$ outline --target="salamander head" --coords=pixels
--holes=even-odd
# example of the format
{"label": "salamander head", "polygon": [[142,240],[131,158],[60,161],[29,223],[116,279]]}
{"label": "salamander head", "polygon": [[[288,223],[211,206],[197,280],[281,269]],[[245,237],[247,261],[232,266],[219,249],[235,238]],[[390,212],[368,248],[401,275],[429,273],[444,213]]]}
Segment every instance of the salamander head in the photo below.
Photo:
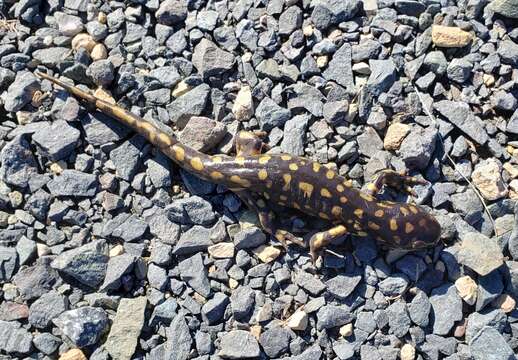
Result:
{"label": "salamander head", "polygon": [[[385,216],[381,225],[377,233],[378,240],[391,247],[400,249],[417,250],[432,247],[438,243],[441,233],[441,226],[435,218],[421,207],[410,204],[393,204],[383,209]],[[376,221],[376,216],[373,216],[371,221]]]}

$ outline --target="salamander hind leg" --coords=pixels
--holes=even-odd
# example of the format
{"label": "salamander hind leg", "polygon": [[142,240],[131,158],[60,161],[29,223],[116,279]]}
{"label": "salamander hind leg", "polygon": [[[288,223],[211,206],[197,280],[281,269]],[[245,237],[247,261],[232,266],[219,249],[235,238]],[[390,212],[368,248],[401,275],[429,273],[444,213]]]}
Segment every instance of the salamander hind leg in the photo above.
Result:
{"label": "salamander hind leg", "polygon": [[366,191],[369,195],[376,196],[382,188],[385,185],[396,190],[415,196],[417,196],[410,186],[422,184],[426,184],[426,181],[397,172],[393,170],[384,170],[378,174],[374,181],[367,185],[367,191]]}
{"label": "salamander hind leg", "polygon": [[240,191],[235,193],[243,202],[247,204],[249,208],[256,212],[262,229],[281,243],[281,244],[287,250],[289,243],[293,243],[302,247],[306,247],[303,241],[294,235],[287,231],[278,229],[275,223],[275,215],[271,209],[267,205],[263,198],[248,191]]}
{"label": "salamander hind leg", "polygon": [[313,263],[315,263],[324,248],[334,239],[344,235],[347,233],[346,227],[342,225],[338,225],[326,231],[317,233],[312,236],[309,243],[310,245],[310,253]]}
{"label": "salamander hind leg", "polygon": [[239,131],[235,138],[235,147],[237,156],[242,156],[259,155],[266,146],[262,141],[260,136],[264,134],[258,133],[254,133],[247,131]]}

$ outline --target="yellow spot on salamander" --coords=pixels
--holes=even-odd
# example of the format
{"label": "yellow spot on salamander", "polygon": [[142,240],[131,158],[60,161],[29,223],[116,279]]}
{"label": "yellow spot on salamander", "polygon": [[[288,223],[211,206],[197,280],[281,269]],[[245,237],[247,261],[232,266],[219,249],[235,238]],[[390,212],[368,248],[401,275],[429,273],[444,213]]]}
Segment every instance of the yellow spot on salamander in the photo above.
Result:
{"label": "yellow spot on salamander", "polygon": [[346,203],[348,200],[345,196],[341,196],[340,198],[340,202],[342,203]]}
{"label": "yellow spot on salamander", "polygon": [[259,163],[264,165],[265,164],[271,159],[271,156],[267,155],[266,155],[259,157],[258,163],[259,161]]}
{"label": "yellow spot on salamander", "polygon": [[283,174],[283,179],[285,183],[285,184],[282,189],[284,190],[282,191],[288,191],[290,188],[290,183],[292,178],[290,174]]}
{"label": "yellow spot on salamander", "polygon": [[375,184],[371,183],[370,182],[367,186],[367,189],[372,192],[378,192],[379,189],[378,188]]}
{"label": "yellow spot on salamander", "polygon": [[323,187],[320,191],[321,196],[328,198],[331,198],[332,196],[328,189],[324,188]]}
{"label": "yellow spot on salamander", "polygon": [[193,169],[200,171],[204,169],[204,166],[200,158],[199,157],[195,157],[191,159],[190,163]]}
{"label": "yellow spot on salamander", "polygon": [[361,196],[364,200],[368,201],[372,201],[375,199],[370,195],[366,194],[362,192],[360,192],[360,198]]}
{"label": "yellow spot on salamander", "polygon": [[168,135],[164,133],[160,133],[158,136],[160,142],[161,142],[167,146],[170,146],[172,144],[172,140],[171,139]]}
{"label": "yellow spot on salamander", "polygon": [[408,221],[405,225],[405,233],[409,234],[410,233],[414,230],[414,226],[410,223]]}
{"label": "yellow spot on salamander", "polygon": [[267,178],[268,174],[266,170],[264,169],[262,169],[258,171],[258,178],[261,180],[265,180]]}
{"label": "yellow spot on salamander", "polygon": [[334,215],[332,216],[339,217],[342,213],[342,208],[338,206],[333,206],[331,210],[331,213]]}
{"label": "yellow spot on salamander", "polygon": [[291,156],[287,154],[283,154],[282,156],[281,154],[281,159],[287,161],[291,160],[292,158]]}
{"label": "yellow spot on salamander", "polygon": [[405,216],[408,216],[409,214],[409,213],[408,209],[404,207],[400,207],[400,209],[401,213]]}
{"label": "yellow spot on salamander", "polygon": [[329,219],[329,217],[326,213],[320,212],[318,213],[319,217],[320,217],[324,219]]}
{"label": "yellow spot on salamander", "polygon": [[390,219],[389,224],[390,229],[393,231],[397,231],[398,227],[397,223],[395,219]]}
{"label": "yellow spot on salamander", "polygon": [[279,199],[282,201],[287,201],[288,197],[285,195],[280,195]]}
{"label": "yellow spot on salamander", "polygon": [[417,214],[419,212],[416,206],[412,205],[409,205],[409,208],[412,213]]}
{"label": "yellow spot on salamander", "polygon": [[381,210],[376,210],[374,214],[375,216],[380,218],[384,216],[384,211],[380,209]]}
{"label": "yellow spot on salamander", "polygon": [[373,230],[375,230],[375,231],[380,229],[380,226],[377,224],[371,221],[368,222],[368,227]]}
{"label": "yellow spot on salamander", "polygon": [[265,199],[269,200],[270,199],[270,195],[268,193],[264,192],[263,195]]}
{"label": "yellow spot on salamander", "polygon": [[343,192],[345,189],[343,185],[339,184],[336,186],[337,191],[339,192]]}
{"label": "yellow spot on salamander", "polygon": [[299,170],[298,169],[298,165],[295,163],[290,163],[289,165],[289,169],[293,171]]}
{"label": "yellow spot on salamander", "polygon": [[222,157],[218,156],[214,156],[211,158],[213,163],[221,163],[223,161]]}
{"label": "yellow spot on salamander", "polygon": [[368,233],[367,233],[363,231],[359,231],[358,230],[357,235],[361,237],[365,237],[368,236]]}
{"label": "yellow spot on salamander", "polygon": [[422,218],[423,219],[420,219],[418,223],[419,225],[419,226],[423,227],[425,226],[427,222],[426,219]]}
{"label": "yellow spot on salamander", "polygon": [[347,230],[345,226],[341,225],[338,226],[333,228],[329,230],[329,234],[334,237],[337,236],[344,234]]}
{"label": "yellow spot on salamander", "polygon": [[214,171],[210,173],[210,177],[215,180],[219,180],[223,178],[224,178],[224,176],[221,172],[215,171]]}
{"label": "yellow spot on salamander", "polygon": [[292,205],[294,209],[300,210],[301,209],[299,204],[297,203],[293,203]]}
{"label": "yellow spot on salamander", "polygon": [[358,217],[359,218],[361,218],[363,216],[364,212],[362,209],[359,208],[354,210],[354,215]]}
{"label": "yellow spot on salamander", "polygon": [[240,185],[244,187],[248,187],[250,186],[250,182],[246,179],[242,179],[242,178],[236,175],[232,175],[230,178],[231,181]]}
{"label": "yellow spot on salamander", "polygon": [[319,163],[313,162],[312,167],[314,172],[318,172],[320,170],[321,166]]}
{"label": "yellow spot on salamander", "polygon": [[303,191],[304,192],[304,196],[307,198],[311,197],[314,187],[313,185],[305,182],[300,182],[299,185],[299,189]]}
{"label": "yellow spot on salamander", "polygon": [[235,162],[239,165],[243,166],[245,162],[245,158],[241,156],[236,156],[235,158]]}
{"label": "yellow spot on salamander", "polygon": [[179,161],[183,161],[185,157],[185,152],[183,148],[177,145],[173,145],[172,149],[175,153],[175,158]]}
{"label": "yellow spot on salamander", "polygon": [[335,172],[331,170],[328,170],[326,173],[327,180],[328,179],[333,179],[335,176]]}

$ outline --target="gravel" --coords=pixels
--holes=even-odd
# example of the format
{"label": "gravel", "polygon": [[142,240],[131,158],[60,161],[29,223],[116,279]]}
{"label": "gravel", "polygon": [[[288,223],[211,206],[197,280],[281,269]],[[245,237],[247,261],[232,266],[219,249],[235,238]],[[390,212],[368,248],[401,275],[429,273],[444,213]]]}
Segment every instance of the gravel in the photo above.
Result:
{"label": "gravel", "polygon": [[[176,0],[108,2],[73,0],[49,3],[29,0],[0,2],[6,21],[0,22],[0,306],[0,358],[235,359],[251,358],[316,359],[509,359],[518,351],[516,304],[518,297],[518,235],[513,230],[518,214],[518,104],[517,81],[518,58],[517,1],[504,0],[457,2],[315,0],[311,1],[198,1]],[[266,233],[237,196],[222,186],[207,182],[182,169],[135,132],[35,76],[36,71],[47,72],[118,104],[203,153],[233,155],[233,136],[240,130],[262,130],[269,152],[303,156],[335,169],[362,189],[378,171],[388,168],[427,180],[427,185],[413,187],[415,198],[384,188],[382,199],[414,202],[429,209],[443,226],[441,241],[435,248],[404,253],[385,248],[372,239],[347,235],[333,242],[316,268],[306,250],[292,244],[286,252]],[[274,208],[280,228],[292,231],[325,230],[329,225],[312,218]],[[469,277],[476,286],[469,297],[457,293],[456,280]],[[466,180],[471,180],[486,203],[486,208]]]}

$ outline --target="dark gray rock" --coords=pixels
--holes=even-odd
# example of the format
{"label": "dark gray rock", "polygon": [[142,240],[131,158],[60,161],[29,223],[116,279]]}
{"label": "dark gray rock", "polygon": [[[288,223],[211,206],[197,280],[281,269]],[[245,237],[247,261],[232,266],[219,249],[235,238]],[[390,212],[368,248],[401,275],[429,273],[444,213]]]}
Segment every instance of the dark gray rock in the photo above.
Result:
{"label": "dark gray rock", "polygon": [[130,133],[131,129],[123,124],[109,117],[98,112],[88,112],[81,120],[81,122],[86,134],[86,138],[89,143],[95,146],[101,146],[109,143],[118,141],[124,138]]}
{"label": "dark gray rock", "polygon": [[184,94],[174,100],[167,108],[171,120],[179,129],[183,129],[188,120],[193,116],[201,115],[205,108],[210,95],[210,87],[206,84],[201,84]]}
{"label": "dark gray rock", "polygon": [[328,292],[335,297],[342,300],[348,297],[354,290],[360,282],[363,276],[359,275],[354,276],[348,275],[338,275],[326,281],[327,291]]}
{"label": "dark gray rock", "polygon": [[213,298],[207,301],[202,307],[202,315],[206,318],[209,325],[212,325],[220,322],[230,301],[228,297],[222,293],[216,293]]}
{"label": "dark gray rock", "polygon": [[132,272],[136,260],[135,256],[128,254],[121,254],[121,255],[110,257],[107,264],[105,275],[103,282],[98,291],[113,291],[117,290],[121,287],[122,283],[122,278],[123,276]]}
{"label": "dark gray rock", "polygon": [[166,287],[168,282],[168,278],[166,270],[152,263],[147,267],[147,278],[148,282],[151,287],[160,291],[164,291]]}
{"label": "dark gray rock", "polygon": [[151,159],[146,162],[147,168],[146,173],[151,180],[151,181],[156,188],[166,188],[171,186],[171,173],[170,169],[171,165],[170,161],[162,152],[158,152],[153,159]]}
{"label": "dark gray rock", "polygon": [[190,197],[174,201],[172,204],[166,207],[166,211],[169,219],[174,222],[182,224],[188,224],[209,225],[213,223],[215,219],[215,216],[210,203],[202,198],[197,196],[190,196]]}
{"label": "dark gray rock", "polygon": [[110,85],[114,78],[115,71],[112,63],[108,58],[103,60],[98,60],[91,63],[86,72],[86,75],[90,77],[94,83],[100,86],[106,86]]}
{"label": "dark gray rock", "polygon": [[150,232],[153,235],[159,238],[164,243],[172,245],[176,243],[179,237],[180,233],[180,226],[174,222],[169,219],[165,211],[159,211],[150,218],[147,218],[146,221],[148,223]]}
{"label": "dark gray rock", "polygon": [[192,58],[193,65],[197,68],[199,73],[205,78],[212,76],[217,76],[233,68],[235,58],[233,54],[220,49],[217,45],[204,38],[196,45]]}
{"label": "dark gray rock", "polygon": [[349,1],[345,2],[338,0],[319,0],[312,2],[313,10],[311,14],[311,19],[313,23],[319,29],[324,30],[331,26],[351,19],[358,12],[360,1]]}
{"label": "dark gray rock", "polygon": [[254,307],[255,297],[255,291],[248,286],[240,286],[232,292],[231,299],[231,303],[232,311],[234,318],[238,321],[245,321],[250,316],[252,311]]}
{"label": "dark gray rock", "polygon": [[155,78],[162,83],[163,86],[172,89],[177,83],[181,81],[182,78],[178,71],[176,67],[172,66],[163,66],[154,69],[150,71],[149,75]]}
{"label": "dark gray rock", "polygon": [[351,322],[354,318],[354,314],[352,312],[348,307],[344,305],[340,306],[334,305],[325,305],[318,310],[317,315],[317,328],[320,330],[333,328],[344,325]]}
{"label": "dark gray rock", "polygon": [[265,331],[260,335],[259,342],[267,356],[271,358],[275,358],[287,352],[289,348],[290,341],[291,337],[289,330],[283,327],[277,326],[269,329]]}
{"label": "dark gray rock", "polygon": [[498,297],[504,290],[504,286],[503,281],[501,274],[497,271],[493,271],[485,276],[480,276],[478,279],[478,286],[476,306],[475,307],[476,311],[481,311],[485,307],[492,301]]}
{"label": "dark gray rock", "polygon": [[233,241],[237,249],[245,249],[254,248],[266,243],[266,236],[263,231],[256,227],[251,227],[240,231],[234,235]]}
{"label": "dark gray rock", "polygon": [[167,0],[162,2],[156,13],[156,18],[160,24],[169,25],[174,25],[182,23],[186,19],[188,11],[187,4],[188,6],[188,0]]}
{"label": "dark gray rock", "polygon": [[[448,64],[447,60],[443,52],[439,50],[433,51],[427,53],[424,59],[423,64],[434,73],[439,76],[441,76],[446,73]],[[431,37],[430,40],[431,43]]]}
{"label": "dark gray rock", "polygon": [[497,49],[497,52],[500,57],[501,61],[506,64],[514,65],[518,64],[518,44],[517,44],[511,40],[503,40],[502,42],[501,40]]}
{"label": "dark gray rock", "polygon": [[425,128],[419,127],[415,127],[407,137],[403,141],[400,147],[400,151],[402,159],[409,168],[420,169],[425,169],[430,161],[436,146],[437,130],[431,127]]}
{"label": "dark gray rock", "polygon": [[297,6],[290,6],[280,15],[279,20],[279,35],[284,36],[290,35],[294,31],[300,27],[302,23],[303,15],[301,9]]}
{"label": "dark gray rock", "polygon": [[396,69],[392,59],[387,60],[369,60],[369,65],[371,72],[366,85],[368,89],[373,95],[377,97],[382,93],[387,91],[394,83],[396,79]]}
{"label": "dark gray rock", "polygon": [[59,338],[49,333],[40,333],[35,335],[33,339],[33,343],[36,349],[37,349],[41,352],[46,355],[51,355],[58,349],[62,342]]}
{"label": "dark gray rock", "polygon": [[25,188],[28,186],[31,179],[34,175],[38,174],[37,163],[31,151],[28,141],[21,135],[16,137],[4,146],[0,154],[0,179],[9,185]]}
{"label": "dark gray rock", "polygon": [[[352,51],[350,43],[345,42],[333,55],[332,59],[329,62],[327,69],[323,73],[324,78],[329,81],[334,81],[345,88],[347,92],[351,94],[355,92],[354,80],[352,70]],[[355,3],[355,1],[347,2],[347,4]]]}
{"label": "dark gray rock", "polygon": [[392,333],[398,337],[402,337],[406,335],[411,325],[411,321],[407,311],[406,303],[400,301],[396,301],[387,308],[387,313],[389,321],[389,326]]}
{"label": "dark gray rock", "polygon": [[317,295],[326,289],[326,285],[317,277],[307,272],[301,270],[296,273],[294,281],[299,286],[307,290],[310,294],[315,296]]}
{"label": "dark gray rock", "polygon": [[87,306],[76,309],[67,311],[63,313],[52,321],[69,340],[75,345],[81,348],[93,345],[97,343],[109,325],[108,321],[108,317],[106,313],[103,309]]}
{"label": "dark gray rock", "polygon": [[18,256],[17,252],[15,248],[0,246],[0,262],[3,266],[0,266],[0,282],[5,283],[9,282],[14,274],[18,267]]}
{"label": "dark gray rock", "polygon": [[443,100],[434,103],[434,108],[450,122],[475,141],[480,145],[486,144],[488,136],[480,119],[475,116],[470,109],[468,104],[461,102]]}
{"label": "dark gray rock", "polygon": [[250,332],[243,330],[233,330],[222,335],[220,345],[219,356],[231,359],[245,359],[258,357],[260,353],[259,345],[256,339]]}
{"label": "dark gray rock", "polygon": [[178,265],[180,273],[182,280],[186,282],[190,287],[204,297],[208,297],[211,291],[210,285],[207,276],[207,272],[204,266],[202,257],[200,253],[198,253],[190,257],[180,261]]}
{"label": "dark gray rock", "polygon": [[466,333],[465,338],[467,343],[470,343],[473,338],[485,327],[491,327],[502,333],[506,326],[506,315],[500,309],[496,309],[488,312],[479,313],[477,312],[471,313],[468,317],[467,322]]}
{"label": "dark gray rock", "polygon": [[401,295],[405,291],[409,284],[408,278],[403,274],[395,274],[383,280],[378,284],[380,291],[386,296],[392,297]]}
{"label": "dark gray rock", "polygon": [[[21,324],[17,322],[12,322],[0,321],[0,351],[3,351],[9,354],[29,354],[32,349],[32,342],[33,338],[32,334],[25,329],[21,328]],[[11,357],[7,357],[4,359],[11,359]]]}
{"label": "dark gray rock", "polygon": [[284,136],[282,141],[280,145],[282,151],[285,153],[291,154],[296,156],[300,156],[304,155],[304,145],[307,127],[310,117],[306,115],[296,115],[291,119],[286,122],[284,128]]}
{"label": "dark gray rock", "polygon": [[135,215],[130,215],[126,213],[122,213],[105,223],[101,233],[105,237],[113,237],[120,238],[127,242],[130,242],[141,239],[146,232],[148,228],[148,224],[140,218]]}
{"label": "dark gray rock", "polygon": [[211,230],[207,228],[200,226],[196,225],[181,235],[180,238],[173,251],[173,255],[188,255],[206,251],[208,247],[213,244],[210,239],[211,235]]}
{"label": "dark gray rock", "polygon": [[121,145],[110,152],[110,158],[114,165],[118,176],[127,181],[131,181],[139,168],[142,155],[142,150],[146,143],[145,139],[139,135],[135,135],[130,139],[121,144]]}
{"label": "dark gray rock", "polygon": [[463,83],[467,81],[470,77],[473,66],[468,60],[455,58],[448,64],[447,71],[447,76],[449,79],[459,83]]}
{"label": "dark gray rock", "polygon": [[37,264],[33,266],[23,268],[13,277],[13,282],[16,286],[22,298],[26,300],[31,300],[39,297],[51,290],[59,281],[60,278],[57,272],[47,264]]}
{"label": "dark gray rock", "polygon": [[91,197],[96,194],[98,185],[97,177],[94,175],[85,173],[75,170],[66,169],[58,176],[56,176],[46,184],[52,195],[57,196],[86,197]]}
{"label": "dark gray rock", "polygon": [[417,325],[421,327],[425,327],[428,325],[431,306],[429,299],[425,292],[419,291],[408,306],[408,312],[412,321]]}
{"label": "dark gray rock", "polygon": [[192,340],[191,334],[183,316],[179,313],[173,320],[170,326],[166,331],[167,339],[165,347],[165,352],[164,359],[177,360],[187,360],[189,357]]}
{"label": "dark gray rock", "polygon": [[79,131],[64,121],[59,120],[50,124],[34,134],[32,138],[39,147],[42,154],[52,160],[57,161],[66,158],[72,152],[75,147],[80,135]]}
{"label": "dark gray rock", "polygon": [[268,131],[275,127],[281,127],[290,119],[291,115],[290,110],[283,108],[276,103],[269,97],[265,97],[257,107],[256,110],[256,116],[262,129]]}
{"label": "dark gray rock", "polygon": [[434,289],[430,298],[430,302],[432,306],[432,318],[431,318],[433,329],[433,333],[437,335],[446,335],[449,333],[455,322],[462,319],[462,300],[457,293],[455,286],[452,284],[445,284]]}
{"label": "dark gray rock", "polygon": [[51,321],[62,313],[68,309],[68,299],[54,290],[43,295],[33,303],[31,305],[29,311],[29,316],[28,320],[31,325],[39,329],[44,329],[51,325]]}
{"label": "dark gray rock", "polygon": [[426,270],[427,266],[423,259],[419,257],[411,255],[407,255],[402,258],[396,262],[396,268],[401,272],[408,276],[411,281],[416,282]]}
{"label": "dark gray rock", "polygon": [[53,68],[60,64],[65,59],[67,54],[69,53],[70,49],[66,47],[49,47],[51,48],[41,49],[37,50],[32,53],[32,57],[43,65],[47,67]]}
{"label": "dark gray rock", "polygon": [[516,359],[515,353],[506,341],[506,340],[496,329],[489,327],[484,327],[480,332],[475,335],[469,344],[469,348],[474,360],[483,360],[488,359],[489,353],[491,358],[498,359],[504,359],[509,360]]}
{"label": "dark gray rock", "polygon": [[27,104],[31,102],[33,94],[38,90],[40,90],[40,82],[33,73],[27,71],[18,73],[13,83],[9,87],[7,91],[2,96],[4,103],[3,105],[6,111],[15,112],[20,110]]}
{"label": "dark gray rock", "polygon": [[63,274],[71,277],[77,281],[92,288],[96,288],[102,283],[105,278],[108,260],[108,248],[105,240],[97,240],[80,247],[63,252],[57,258],[52,261],[51,266]]}

